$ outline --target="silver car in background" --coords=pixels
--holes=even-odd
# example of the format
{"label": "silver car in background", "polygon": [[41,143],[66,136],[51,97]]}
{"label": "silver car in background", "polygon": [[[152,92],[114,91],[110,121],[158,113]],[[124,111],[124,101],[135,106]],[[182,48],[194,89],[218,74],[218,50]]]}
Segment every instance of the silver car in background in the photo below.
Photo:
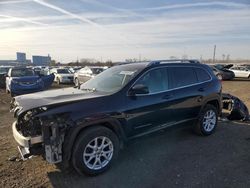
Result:
{"label": "silver car in background", "polygon": [[73,83],[73,80],[74,74],[69,71],[69,69],[65,68],[54,68],[50,70],[50,73],[53,73],[55,75],[55,79],[54,80],[58,85],[62,83]]}
{"label": "silver car in background", "polygon": [[96,66],[90,67],[92,66],[87,66],[83,68],[78,71],[74,74],[74,82],[76,86],[80,86],[83,83],[87,81],[92,78],[98,74],[102,72],[107,68],[105,67]]}

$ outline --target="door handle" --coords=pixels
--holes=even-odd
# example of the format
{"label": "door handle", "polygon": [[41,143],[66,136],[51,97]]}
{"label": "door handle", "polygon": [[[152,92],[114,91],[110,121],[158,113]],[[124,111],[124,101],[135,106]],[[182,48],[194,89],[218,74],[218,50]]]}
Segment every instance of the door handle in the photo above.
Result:
{"label": "door handle", "polygon": [[199,88],[198,91],[203,92],[206,90],[203,88]]}

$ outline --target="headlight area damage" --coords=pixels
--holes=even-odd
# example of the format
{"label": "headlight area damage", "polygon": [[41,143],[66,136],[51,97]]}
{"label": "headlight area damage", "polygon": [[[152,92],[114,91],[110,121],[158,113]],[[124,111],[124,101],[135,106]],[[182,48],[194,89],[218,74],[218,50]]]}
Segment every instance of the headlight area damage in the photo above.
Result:
{"label": "headlight area damage", "polygon": [[64,139],[65,132],[68,126],[66,119],[68,118],[67,114],[54,115],[50,116],[43,117],[39,115],[49,109],[45,107],[38,108],[26,111],[21,114],[18,114],[18,108],[20,107],[16,106],[11,110],[15,112],[15,116],[17,117],[17,121],[13,123],[12,128],[13,134],[15,139],[18,143],[18,148],[20,152],[23,159],[27,158],[31,155],[39,153],[42,151],[45,155],[46,160],[50,163],[57,163],[62,161],[62,146]]}

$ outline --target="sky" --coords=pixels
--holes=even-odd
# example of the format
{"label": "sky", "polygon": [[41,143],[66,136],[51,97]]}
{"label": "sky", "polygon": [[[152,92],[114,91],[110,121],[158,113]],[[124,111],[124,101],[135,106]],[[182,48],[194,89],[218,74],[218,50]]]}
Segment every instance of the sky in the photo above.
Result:
{"label": "sky", "polygon": [[224,53],[226,57],[229,53],[231,59],[250,59],[250,0],[226,0],[222,1],[202,0],[170,0],[166,1],[160,0],[0,0],[0,59],[16,59],[16,52],[26,52],[28,60],[33,55],[49,55],[54,59],[60,62],[65,63],[83,58],[93,58],[100,61],[112,60],[113,61],[123,61],[130,58],[153,59],[167,59],[172,56],[179,58],[186,56],[193,59],[207,59],[212,58],[214,45],[217,45],[216,58],[221,60]]}

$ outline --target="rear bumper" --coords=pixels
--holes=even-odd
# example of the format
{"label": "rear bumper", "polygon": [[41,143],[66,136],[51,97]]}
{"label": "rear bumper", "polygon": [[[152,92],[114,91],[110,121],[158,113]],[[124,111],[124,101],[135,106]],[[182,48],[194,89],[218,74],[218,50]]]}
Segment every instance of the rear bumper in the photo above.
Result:
{"label": "rear bumper", "polygon": [[15,121],[12,125],[12,130],[14,139],[15,139],[19,146],[26,147],[24,148],[29,148],[33,145],[35,144],[42,143],[43,141],[43,140],[42,136],[28,137],[23,136],[17,129],[16,127],[16,123]]}

